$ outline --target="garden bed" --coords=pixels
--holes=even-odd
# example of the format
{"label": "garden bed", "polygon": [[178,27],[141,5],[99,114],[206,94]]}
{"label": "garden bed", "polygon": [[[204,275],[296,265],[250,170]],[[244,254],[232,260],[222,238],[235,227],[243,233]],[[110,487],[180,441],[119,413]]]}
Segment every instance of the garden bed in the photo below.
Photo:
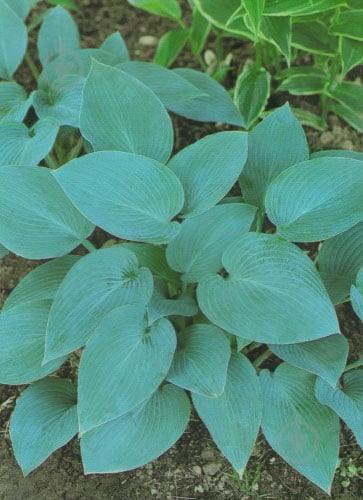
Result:
{"label": "garden bed", "polygon": [[[27,498],[34,499],[121,498],[126,499],[211,498],[230,498],[234,499],[258,497],[284,499],[318,499],[327,497],[324,493],[291,469],[283,460],[272,451],[261,435],[250,461],[243,481],[237,480],[228,462],[222,458],[200,420],[194,415],[187,430],[177,444],[160,458],[141,469],[120,474],[83,476],[78,445],[76,439],[54,454],[41,467],[24,479],[14,459],[8,434],[8,421],[17,396],[22,388],[0,386],[0,431],[4,439],[0,439],[0,498],[8,499]],[[125,0],[119,3],[111,0],[82,0],[82,12],[75,16],[81,32],[84,46],[96,46],[108,35],[116,30],[120,31],[127,42],[133,59],[150,60],[154,52],[153,37],[159,37],[172,24],[168,21],[161,20],[129,7]],[[344,426],[341,438],[341,452],[342,466],[338,469],[332,492],[333,499],[358,499],[362,497],[362,480],[356,474],[346,487],[341,483],[346,479],[343,475],[350,459],[355,467],[363,466],[363,456],[350,432]],[[330,149],[352,149],[363,152],[363,140],[358,133],[343,125],[334,117],[330,117],[328,130],[321,134],[309,129],[307,134],[311,150]],[[10,255],[4,258],[0,267],[0,305],[21,278],[39,263]],[[206,135],[220,130],[219,125],[194,123],[180,118],[174,118],[177,150]],[[341,327],[343,332],[350,340],[351,346],[359,352],[363,350],[363,326],[352,312],[349,304],[340,306]],[[237,48],[235,40],[231,46],[234,56],[234,65],[240,66],[244,58],[248,57],[249,47]],[[193,57],[186,51],[178,59],[176,65],[194,66]],[[28,72],[24,68],[19,71],[19,82],[29,88],[33,82],[26,82]],[[62,369],[62,375],[72,375],[72,366],[69,362]],[[314,101],[301,103],[302,106],[314,106]]]}

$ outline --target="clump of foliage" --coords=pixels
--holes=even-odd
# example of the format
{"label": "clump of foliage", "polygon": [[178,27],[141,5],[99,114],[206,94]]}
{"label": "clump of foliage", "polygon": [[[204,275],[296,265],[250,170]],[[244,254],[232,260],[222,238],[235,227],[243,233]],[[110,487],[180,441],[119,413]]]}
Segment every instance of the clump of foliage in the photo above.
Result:
{"label": "clump of foliage", "polygon": [[321,117],[300,108],[293,109],[301,122],[320,130],[325,129],[327,114],[332,111],[358,131],[363,132],[363,85],[345,79],[348,73],[363,62],[363,3],[359,0],[313,0],[309,1],[293,0],[191,0],[192,23],[187,28],[178,0],[160,0],[151,2],[147,0],[129,0],[130,4],[144,9],[152,13],[173,19],[182,26],[177,29],[171,30],[162,37],[154,61],[169,66],[188,41],[196,57],[204,65],[202,54],[210,29],[215,33],[215,57],[211,68],[216,78],[223,76],[227,69],[220,38],[231,37],[252,42],[255,49],[254,60],[247,62],[238,78],[235,88],[235,100],[240,109],[248,127],[254,124],[263,111],[270,95],[276,92],[286,91],[293,95],[320,95]]}
{"label": "clump of foliage", "polygon": [[[146,63],[129,62],[127,49],[119,34],[111,35],[99,49],[81,49],[74,21],[62,7],[49,10],[39,31],[38,48],[42,68],[37,89],[28,98],[15,82],[0,82],[1,135],[0,158],[0,241],[4,255],[8,250],[26,259],[47,260],[28,274],[7,298],[0,315],[0,383],[17,385],[30,384],[18,399],[9,428],[16,458],[25,475],[40,465],[50,454],[78,434],[85,473],[105,473],[137,468],[162,454],[180,438],[188,423],[192,403],[222,453],[241,477],[261,427],[269,444],[293,467],[325,491],[329,491],[339,454],[339,417],[348,424],[362,447],[363,383],[362,358],[347,365],[349,342],[341,332],[334,305],[350,299],[359,317],[363,319],[363,154],[330,150],[310,155],[303,129],[287,104],[270,114],[249,133],[238,130],[219,132],[205,137],[172,155],[174,141],[172,123],[166,108],[191,118],[242,125],[242,119],[223,87],[204,74],[188,69],[170,70]],[[119,240],[96,249],[89,239],[96,226]],[[70,356],[77,367],[77,383],[57,376],[57,371]],[[16,51],[2,60],[11,76],[24,54]],[[313,261],[300,244],[323,241]],[[39,118],[28,127],[21,122],[31,106]],[[85,257],[74,252],[80,244],[90,251]],[[23,22],[18,16],[14,31]]]}

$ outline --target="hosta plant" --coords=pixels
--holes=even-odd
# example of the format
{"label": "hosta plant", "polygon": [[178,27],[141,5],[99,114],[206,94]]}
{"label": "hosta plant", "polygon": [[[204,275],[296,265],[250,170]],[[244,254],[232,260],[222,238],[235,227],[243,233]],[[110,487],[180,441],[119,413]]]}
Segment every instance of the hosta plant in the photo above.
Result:
{"label": "hosta plant", "polygon": [[[347,366],[349,339],[341,332],[335,306],[351,298],[355,311],[362,319],[363,285],[363,165],[361,153],[331,150],[310,155],[302,127],[286,104],[272,113],[248,133],[238,130],[210,134],[172,155],[175,134],[166,107],[191,118],[231,122],[239,113],[220,86],[204,87],[202,95],[184,98],[184,88],[196,93],[200,76],[187,70],[167,71],[160,81],[150,68],[148,86],[128,71],[127,50],[118,34],[107,40],[101,49],[80,49],[69,34],[62,45],[43,42],[59,24],[64,28],[70,17],[59,7],[49,13],[40,29],[38,46],[44,68],[37,91],[16,105],[8,97],[3,122],[0,175],[0,256],[8,251],[28,259],[43,260],[15,287],[0,313],[0,384],[27,385],[17,402],[10,423],[10,435],[17,460],[25,475],[39,466],[52,452],[78,435],[85,473],[109,473],[134,469],[159,456],[177,441],[188,424],[192,404],[221,451],[239,474],[243,473],[260,429],[273,449],[289,464],[325,491],[329,492],[339,454],[339,417],[351,428],[359,444],[363,445],[362,355],[352,352]],[[39,117],[30,135],[23,122],[24,107],[32,106]],[[40,139],[51,130],[55,137],[44,145]],[[47,76],[69,67],[55,81]],[[4,82],[5,89],[13,90],[15,82]],[[35,131],[47,120],[41,135]],[[41,160],[53,149],[46,163]]]}

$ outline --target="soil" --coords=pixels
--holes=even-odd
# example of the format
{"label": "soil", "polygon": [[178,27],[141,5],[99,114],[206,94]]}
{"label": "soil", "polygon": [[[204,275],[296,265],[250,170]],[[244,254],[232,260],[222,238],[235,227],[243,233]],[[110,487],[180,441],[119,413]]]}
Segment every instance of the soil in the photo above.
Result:
{"label": "soil", "polygon": [[[277,455],[272,451],[261,434],[258,439],[242,483],[234,477],[231,467],[221,455],[198,417],[193,415],[187,430],[177,444],[161,457],[141,469],[120,474],[98,475],[85,476],[82,469],[77,439],[56,452],[41,466],[24,479],[14,458],[8,433],[8,421],[16,399],[23,387],[0,386],[0,499],[19,500],[25,498],[32,500],[72,499],[200,499],[242,499],[257,498],[313,500],[329,498],[326,494],[295,472]],[[81,32],[84,47],[96,46],[110,33],[119,30],[127,42],[132,59],[151,60],[156,47],[145,44],[146,40],[153,43],[168,29],[177,27],[173,22],[152,16],[130,7],[125,0],[118,2],[111,0],[78,0],[82,10],[75,15]],[[311,129],[306,129],[311,151],[323,149],[352,149],[363,152],[363,137],[331,115],[329,119],[329,128],[321,134]],[[0,266],[0,308],[4,300],[21,278],[40,263],[9,255],[2,260]],[[218,124],[201,124],[174,117],[177,150],[220,128]],[[347,303],[338,308],[343,331],[350,340],[351,348],[350,358],[354,361],[354,354],[363,350],[363,327]],[[332,488],[332,499],[337,500],[357,500],[363,498],[363,481],[358,477],[352,478],[348,487],[343,487],[339,469]],[[350,458],[357,467],[363,466],[363,455],[350,431],[344,426],[341,433],[341,460],[346,464]],[[225,41],[225,51],[233,53],[235,67],[239,67],[250,54],[249,43],[238,49],[235,42]],[[190,66],[198,68],[187,49],[178,58],[174,66]],[[23,66],[18,73],[18,80],[30,90],[32,84],[27,71]],[[301,100],[300,104],[309,109],[314,108],[314,102]],[[70,367],[66,365],[61,371],[65,374],[70,374]],[[34,49],[35,40],[32,36],[30,43]],[[95,239],[105,238],[98,234]]]}

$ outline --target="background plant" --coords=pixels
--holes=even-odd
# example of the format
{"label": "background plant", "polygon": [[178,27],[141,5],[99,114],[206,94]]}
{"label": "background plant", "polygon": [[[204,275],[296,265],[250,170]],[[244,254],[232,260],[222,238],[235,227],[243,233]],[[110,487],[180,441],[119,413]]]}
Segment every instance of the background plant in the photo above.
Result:
{"label": "background plant", "polygon": [[[38,50],[43,67],[37,90],[28,98],[14,82],[0,82],[4,98],[2,162],[0,169],[0,241],[3,249],[29,259],[50,259],[27,275],[9,296],[0,314],[0,382],[6,384],[31,384],[20,396],[11,421],[10,432],[16,457],[25,475],[32,471],[54,451],[78,433],[85,473],[122,471],[138,467],[159,456],[178,439],[187,425],[191,401],[220,449],[241,476],[261,427],[268,442],[289,464],[327,492],[338,462],[340,416],[362,445],[362,382],[361,357],[347,364],[349,344],[340,330],[334,306],[351,298],[357,314],[362,318],[363,196],[362,154],[342,151],[323,152],[310,156],[303,129],[287,105],[273,112],[250,132],[226,131],[207,136],[172,155],[174,136],[167,108],[193,118],[243,123],[236,107],[222,87],[205,74],[186,69],[170,70],[146,63],[129,62],[127,49],[119,34],[110,36],[99,49],[80,49],[78,35],[71,17],[60,6],[48,12],[39,31]],[[97,225],[120,242],[96,249],[89,238]],[[75,384],[53,375],[71,355],[78,370]],[[314,263],[296,243],[322,242]],[[31,105],[39,117],[29,133],[22,120]],[[90,251],[85,257],[74,253],[80,244]]]}
{"label": "background plant", "polygon": [[[223,38],[235,38],[253,43],[255,51],[253,60],[248,59],[237,79],[234,91],[234,98],[249,128],[263,112],[270,95],[286,91],[295,96],[319,96],[321,112],[320,116],[298,107],[293,110],[302,123],[324,131],[328,113],[333,112],[358,131],[363,132],[363,90],[360,82],[349,81],[345,76],[363,62],[363,37],[361,27],[363,20],[362,2],[353,0],[314,0],[310,2],[284,0],[280,1],[270,0],[193,0],[189,2],[192,8],[192,21],[187,28],[178,1],[160,0],[152,3],[144,0],[129,0],[130,4],[174,20],[181,26],[168,32],[161,38],[154,61],[169,67],[188,41],[193,53],[204,68],[205,62],[202,55],[210,30],[214,32],[215,57],[206,59],[215,78],[221,79],[229,68],[221,42]],[[186,8],[184,15],[190,14]]]}

